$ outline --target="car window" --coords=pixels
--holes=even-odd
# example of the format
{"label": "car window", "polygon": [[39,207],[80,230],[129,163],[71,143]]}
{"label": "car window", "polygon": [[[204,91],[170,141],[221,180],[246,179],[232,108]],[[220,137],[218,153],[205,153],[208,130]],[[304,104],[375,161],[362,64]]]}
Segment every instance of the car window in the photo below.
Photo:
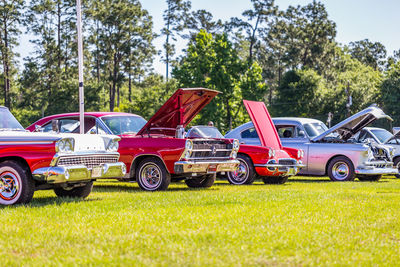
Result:
{"label": "car window", "polygon": [[396,145],[400,145],[400,140],[396,138],[391,140],[387,143],[389,144]]}
{"label": "car window", "polygon": [[367,139],[374,139],[372,135],[367,131],[366,130],[362,130],[360,133],[358,140],[359,142],[363,142]]}
{"label": "car window", "polygon": [[59,131],[62,133],[71,133],[75,131],[79,126],[80,124],[79,120],[71,119],[64,119],[59,121]]}
{"label": "car window", "polygon": [[107,116],[100,118],[111,131],[112,133],[116,135],[125,134],[135,134],[145,125],[147,121],[141,117],[138,116],[134,116],[125,115],[121,116]]}
{"label": "car window", "polygon": [[241,132],[241,138],[252,138],[256,139],[256,138],[258,139],[259,138],[255,128],[250,128]]}
{"label": "car window", "polygon": [[375,136],[381,143],[384,143],[392,137],[393,137],[393,134],[388,131],[384,129],[371,129],[371,131]]}
{"label": "car window", "polygon": [[310,138],[312,138],[318,136],[328,130],[328,129],[325,124],[324,124],[321,122],[317,122],[313,123],[306,123],[303,125],[305,130]]}
{"label": "car window", "polygon": [[[80,123],[78,117],[76,117],[71,118],[66,118],[60,119],[58,120],[59,132],[62,133],[79,133],[80,131]],[[85,133],[90,132],[88,131],[96,125],[96,123],[95,118],[90,117],[86,117],[85,120]],[[43,132],[48,132],[52,131],[52,123],[50,120],[48,123],[43,126],[42,125]]]}
{"label": "car window", "polygon": [[292,125],[278,125],[277,124],[276,129],[280,138],[304,138],[306,137],[304,131],[301,130],[298,126]]}
{"label": "car window", "polygon": [[296,131],[295,126],[276,126],[278,134],[280,138],[292,138],[296,136]]}

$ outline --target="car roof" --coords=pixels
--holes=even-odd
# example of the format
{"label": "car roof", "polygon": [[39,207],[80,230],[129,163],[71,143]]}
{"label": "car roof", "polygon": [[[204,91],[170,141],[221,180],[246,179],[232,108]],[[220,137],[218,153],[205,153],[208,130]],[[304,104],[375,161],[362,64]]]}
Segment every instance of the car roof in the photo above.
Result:
{"label": "car roof", "polygon": [[315,119],[310,118],[294,117],[276,117],[272,118],[274,122],[289,121],[301,123],[319,123],[322,121]]}
{"label": "car roof", "polygon": [[[84,112],[85,116],[101,117],[106,116],[112,115],[127,116],[136,116],[141,117],[138,115],[129,113],[117,112]],[[76,112],[72,113],[66,113],[56,114],[48,116],[46,117],[55,117],[74,116],[79,116],[80,114],[79,112]]]}

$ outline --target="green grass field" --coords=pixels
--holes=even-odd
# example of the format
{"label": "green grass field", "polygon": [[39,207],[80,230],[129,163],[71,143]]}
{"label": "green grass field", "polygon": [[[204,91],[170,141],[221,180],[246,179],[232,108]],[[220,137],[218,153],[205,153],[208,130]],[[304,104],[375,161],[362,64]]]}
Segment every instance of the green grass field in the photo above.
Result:
{"label": "green grass field", "polygon": [[326,178],[295,177],[284,185],[265,185],[259,182],[249,186],[232,186],[219,180],[211,189],[197,190],[187,188],[185,184],[171,184],[169,191],[153,193],[140,191],[136,183],[121,183],[113,181],[97,182],[92,193],[87,200],[65,199],[56,198],[54,191],[37,191],[30,206],[0,207],[1,225],[0,253],[2,266],[41,265],[181,265],[189,266],[210,265],[226,266],[231,265],[276,265],[280,266],[305,265],[383,265],[387,266],[400,265],[400,179],[384,179],[379,182],[359,182],[333,183]]}

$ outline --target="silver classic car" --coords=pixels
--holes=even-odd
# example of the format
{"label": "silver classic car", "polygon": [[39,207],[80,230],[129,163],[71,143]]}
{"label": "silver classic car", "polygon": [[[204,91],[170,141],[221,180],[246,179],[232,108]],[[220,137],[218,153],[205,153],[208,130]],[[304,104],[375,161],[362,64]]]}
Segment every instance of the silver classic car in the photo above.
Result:
{"label": "silver classic car", "polygon": [[[400,171],[400,132],[398,128],[393,128],[393,132],[396,134],[393,134],[385,129],[381,128],[370,127],[366,127],[353,137],[356,141],[362,143],[375,142],[379,144],[383,144],[388,145],[394,148],[394,152],[393,161],[395,167]],[[394,175],[398,178],[400,178],[400,174]]]}
{"label": "silver classic car", "polygon": [[[324,176],[322,175],[328,175],[332,181],[351,181],[357,178],[363,181],[376,181],[380,179],[383,174],[397,174],[398,170],[393,167],[393,148],[389,146],[376,143],[377,142],[359,143],[353,138],[357,133],[369,124],[378,119],[384,118],[392,120],[382,110],[376,107],[369,107],[350,117],[329,129],[319,120],[304,118],[274,118],[273,120],[282,142],[283,146],[301,149],[304,151],[303,163],[308,166],[301,170],[299,174]],[[248,122],[228,133],[229,137],[239,139],[241,143],[259,145],[260,141],[255,131],[251,131],[254,127],[252,123]],[[250,131],[255,134],[243,136],[244,134]]]}

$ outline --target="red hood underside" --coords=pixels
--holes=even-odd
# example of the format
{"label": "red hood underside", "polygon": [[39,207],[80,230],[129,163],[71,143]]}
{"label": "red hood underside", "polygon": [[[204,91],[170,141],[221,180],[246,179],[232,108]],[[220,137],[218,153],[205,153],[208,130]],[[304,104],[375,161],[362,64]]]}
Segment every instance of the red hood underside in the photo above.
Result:
{"label": "red hood underside", "polygon": [[175,135],[175,131],[178,125],[186,127],[195,116],[219,93],[218,91],[202,88],[186,88],[182,89],[178,89],[154,115],[149,120],[143,128],[137,133],[138,135],[153,134]]}
{"label": "red hood underside", "polygon": [[262,146],[266,147],[270,147],[274,149],[282,149],[282,145],[277,132],[270,115],[264,103],[262,102],[243,100],[243,102],[250,117],[254,125],[259,137]]}

